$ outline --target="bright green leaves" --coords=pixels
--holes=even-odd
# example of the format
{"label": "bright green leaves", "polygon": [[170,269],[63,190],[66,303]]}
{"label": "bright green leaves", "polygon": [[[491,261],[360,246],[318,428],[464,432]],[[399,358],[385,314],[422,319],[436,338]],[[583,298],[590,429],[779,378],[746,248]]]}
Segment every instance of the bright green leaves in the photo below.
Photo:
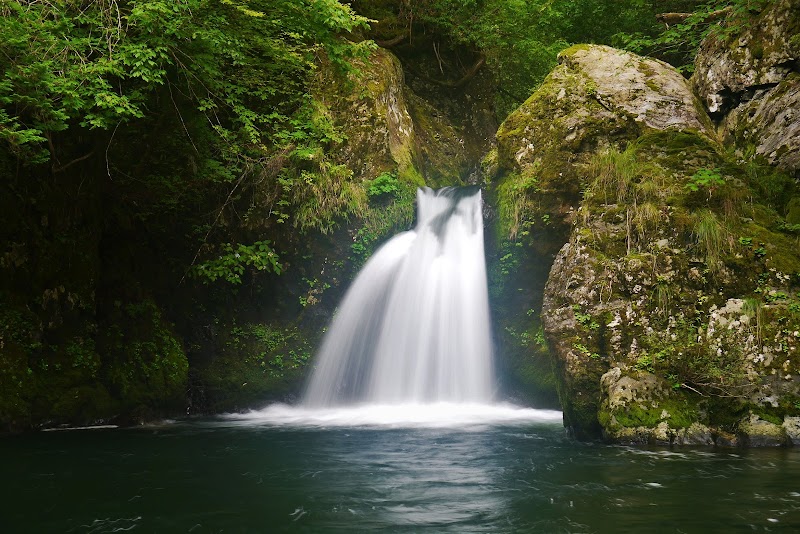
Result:
{"label": "bright green leaves", "polygon": [[9,136],[6,131],[1,137],[9,141],[14,152],[23,157],[31,155],[20,150],[20,145],[42,143],[48,132],[62,131],[77,123],[85,127],[110,129],[121,122],[142,117],[151,92],[166,81],[168,71],[175,63],[173,55],[181,44],[175,39],[191,20],[190,6],[199,2],[144,1],[123,3],[111,2],[29,2],[23,3],[4,0],[0,4],[0,35],[5,36],[0,46],[0,65],[4,74],[0,85],[0,102],[7,118],[3,120],[12,131],[28,131],[25,135]]}
{"label": "bright green leaves", "polygon": [[370,198],[377,198],[398,197],[401,192],[401,186],[398,180],[396,173],[384,172],[368,183],[367,188],[367,193]]}
{"label": "bright green leaves", "polygon": [[193,101],[199,113],[205,114],[222,139],[237,154],[255,147],[271,148],[292,141],[290,132],[303,128],[288,120],[296,111],[304,109],[309,78],[322,48],[337,65],[345,67],[349,58],[368,53],[369,44],[350,44],[338,35],[366,25],[367,20],[336,0],[291,0],[214,2],[209,0],[134,0],[126,2],[23,2],[0,0],[0,69],[0,136],[16,154],[29,159],[38,149],[32,146],[44,142],[48,132],[62,131],[75,124],[89,128],[114,129],[122,122],[142,118],[152,106],[154,96],[166,85]]}
{"label": "bright green leaves", "polygon": [[719,169],[704,169],[699,170],[693,175],[689,179],[684,188],[690,192],[697,192],[703,190],[708,192],[709,197],[712,195],[713,191],[722,186],[726,183],[724,178],[721,175]]}
{"label": "bright green leaves", "polygon": [[205,284],[221,279],[233,284],[241,284],[241,278],[248,266],[258,271],[266,271],[280,274],[283,269],[278,256],[270,246],[270,241],[265,240],[256,242],[251,245],[225,243],[221,247],[221,253],[217,258],[203,262],[192,267],[190,273]]}

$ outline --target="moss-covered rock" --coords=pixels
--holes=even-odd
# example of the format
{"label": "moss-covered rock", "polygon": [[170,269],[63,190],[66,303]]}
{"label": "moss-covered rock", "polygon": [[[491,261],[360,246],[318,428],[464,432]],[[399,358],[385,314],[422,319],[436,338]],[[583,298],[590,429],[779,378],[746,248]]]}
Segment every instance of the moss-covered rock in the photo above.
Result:
{"label": "moss-covered rock", "polygon": [[681,76],[667,65],[604,47],[578,46],[563,52],[560,65],[533,96],[501,126],[498,136],[494,193],[499,204],[501,236],[511,234],[524,249],[537,251],[546,262],[548,251],[559,248],[548,277],[541,306],[544,333],[552,353],[566,425],[579,437],[605,437],[610,440],[686,444],[759,444],[761,428],[747,425],[749,411],[780,419],[796,415],[798,349],[796,308],[800,305],[800,256],[791,225],[783,218],[794,187],[790,179],[771,168],[735,162],[716,139],[711,123]]}
{"label": "moss-covered rock", "polygon": [[[595,386],[580,391],[582,398],[576,408],[576,390],[562,397],[567,423],[582,428],[595,428],[595,420],[585,418],[593,401],[606,437],[623,440],[681,441],[678,431],[695,423],[710,427],[712,434],[737,432],[748,440],[752,429],[743,421],[724,422],[725,414],[738,412],[747,407],[785,407],[794,416],[799,355],[796,339],[800,256],[792,238],[777,230],[776,213],[761,205],[759,210],[772,214],[759,222],[741,207],[727,213],[743,194],[745,170],[730,166],[715,190],[705,190],[701,199],[695,198],[694,186],[701,182],[702,169],[724,167],[726,157],[698,137],[695,144],[684,144],[677,159],[669,150],[671,133],[644,136],[628,149],[633,159],[601,152],[586,170],[596,177],[587,189],[572,236],[555,260],[545,291],[543,311],[545,328],[563,370],[565,383],[600,384],[599,395]],[[673,390],[681,393],[680,423],[654,419],[674,397]],[[637,386],[642,371],[655,376],[660,387]],[[613,407],[621,383],[630,397],[615,406],[626,415],[618,417]],[[705,405],[710,397],[735,398],[733,405],[717,406]]]}
{"label": "moss-covered rock", "polygon": [[185,409],[188,361],[170,325],[164,321],[160,311],[151,300],[136,304],[123,305],[98,325],[93,324],[83,331],[69,329],[66,337],[56,339],[35,314],[12,308],[4,308],[0,314],[0,383],[2,387],[0,398],[0,422],[10,430],[22,430],[33,427],[67,424],[82,425],[111,420],[122,421],[143,420],[182,413]]}
{"label": "moss-covered rock", "polygon": [[494,183],[502,233],[514,238],[522,231],[532,231],[543,252],[553,252],[561,246],[581,200],[581,191],[587,184],[579,170],[597,150],[623,147],[649,130],[670,130],[698,132],[710,138],[714,136],[710,120],[697,110],[699,105],[683,77],[667,64],[603,46],[579,45],[563,51],[559,57],[560,64],[529,99],[503,122],[497,133],[497,174]]}
{"label": "moss-covered rock", "polygon": [[781,0],[762,4],[765,9],[753,17],[748,13],[735,13],[726,23],[732,27],[736,27],[741,31],[713,31],[702,44],[695,59],[695,72],[692,78],[693,86],[711,114],[723,114],[748,98],[757,89],[762,89],[779,84],[792,69],[792,64],[800,53],[800,43],[795,37],[800,29],[798,14],[800,6],[796,0]]}
{"label": "moss-covered rock", "polygon": [[723,134],[728,144],[736,146],[738,154],[742,156],[757,156],[787,171],[797,172],[800,168],[800,118],[795,110],[800,109],[800,73],[791,73],[776,86],[752,99],[737,106],[726,115],[723,124]]}
{"label": "moss-covered rock", "polygon": [[402,173],[408,172],[414,165],[415,125],[410,115],[402,68],[396,57],[384,49],[377,49],[368,60],[357,64],[358,71],[345,76],[334,69],[324,66],[319,71],[314,91],[316,97],[329,111],[334,123],[344,135],[342,143],[335,148],[333,156],[336,161],[352,171],[354,180],[361,181],[376,178],[381,172],[397,169]]}
{"label": "moss-covered rock", "polygon": [[295,326],[281,327],[259,323],[251,323],[240,326],[235,324],[224,326],[217,340],[217,358],[195,369],[194,386],[200,389],[192,394],[193,401],[202,403],[200,408],[214,412],[243,410],[265,404],[270,401],[285,400],[300,393],[299,387],[317,339]]}
{"label": "moss-covered rock", "polygon": [[746,437],[747,444],[751,446],[783,446],[787,444],[787,436],[785,430],[780,424],[764,420],[757,415],[751,413],[749,417],[742,421],[739,427],[740,432]]}
{"label": "moss-covered rock", "polygon": [[[508,316],[496,311],[504,353],[515,354],[513,348],[518,342],[504,333],[511,332],[533,338],[539,327],[538,313],[542,310],[543,286],[552,259],[565,242],[579,213],[583,191],[587,185],[584,169],[598,151],[626,146],[648,131],[659,128],[700,132],[692,138],[708,144],[712,136],[709,120],[697,112],[699,106],[682,77],[665,64],[601,46],[580,45],[562,52],[559,65],[536,92],[500,126],[497,135],[498,147],[484,160],[487,173],[493,178],[489,199],[498,209],[493,235],[498,242],[496,257],[490,258],[493,288],[501,293],[501,310],[506,306],[519,310],[533,309],[535,317]],[[579,340],[572,340],[584,350],[572,351],[573,342],[548,335],[555,353],[570,351],[570,358],[556,360],[556,375],[569,378],[569,385],[561,385],[566,420],[577,418],[583,422],[571,426],[579,434],[587,435],[598,432],[596,398],[600,390],[595,376],[586,382],[582,369],[603,370],[596,353]],[[512,371],[523,383],[528,365],[544,370],[546,357],[547,351],[542,345],[530,343],[527,357],[511,358]],[[580,391],[583,386],[591,388],[577,397],[569,392]]]}

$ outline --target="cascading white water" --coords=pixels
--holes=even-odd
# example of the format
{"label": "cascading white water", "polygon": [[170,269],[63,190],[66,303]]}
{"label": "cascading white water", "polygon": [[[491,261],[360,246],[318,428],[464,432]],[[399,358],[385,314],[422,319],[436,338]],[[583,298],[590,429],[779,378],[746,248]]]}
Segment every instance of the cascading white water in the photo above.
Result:
{"label": "cascading white water", "polygon": [[415,230],[398,234],[376,252],[359,274],[344,299],[325,337],[303,400],[304,407],[319,408],[352,404],[449,403],[487,403],[492,400],[493,380],[489,311],[484,252],[481,197],[479,189],[447,188],[437,191],[426,188],[417,191],[418,221]]}
{"label": "cascading white water", "polygon": [[418,191],[418,222],[415,230],[398,234],[377,251],[356,277],[325,337],[301,405],[272,404],[258,411],[224,416],[225,424],[324,427],[457,428],[461,430],[480,430],[489,425],[559,424],[562,412],[529,408],[494,402],[492,360],[480,190],[466,188],[426,189]]}

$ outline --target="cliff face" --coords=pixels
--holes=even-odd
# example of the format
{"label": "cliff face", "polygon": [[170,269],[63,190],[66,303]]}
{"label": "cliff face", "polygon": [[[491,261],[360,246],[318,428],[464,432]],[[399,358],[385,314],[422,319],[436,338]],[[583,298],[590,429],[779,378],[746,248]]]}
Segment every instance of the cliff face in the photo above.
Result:
{"label": "cliff face", "polygon": [[[800,248],[794,214],[795,179],[768,163],[793,172],[790,150],[766,150],[772,139],[791,144],[797,121],[772,121],[747,131],[767,160],[742,161],[722,144],[742,148],[726,128],[732,119],[728,115],[719,133],[687,82],[668,65],[605,47],[578,46],[561,53],[560,64],[535,94],[499,127],[495,189],[508,232],[536,236],[529,245],[544,255],[559,248],[545,286],[541,313],[545,337],[555,364],[566,425],[579,437],[601,436],[617,441],[773,445],[796,441],[800,409]],[[740,69],[702,73],[710,58],[701,55],[693,85],[700,88],[700,79],[726,80],[745,88],[748,81],[776,83],[764,100],[736,104],[761,108],[764,116],[791,113],[792,109],[765,111],[766,102],[791,93],[792,73],[773,81],[778,70],[764,65],[739,79]],[[780,22],[792,13],[780,2],[773,13],[760,15]],[[712,108],[717,101],[709,89],[697,93]],[[773,65],[786,64],[786,53],[773,53]]]}
{"label": "cliff face", "polygon": [[233,224],[227,229],[233,235],[268,236],[283,253],[284,273],[253,282],[249,294],[231,294],[229,288],[216,289],[211,295],[220,305],[213,309],[208,306],[208,294],[201,292],[190,296],[203,307],[186,310],[181,330],[195,350],[189,354],[194,376],[191,397],[194,410],[215,412],[242,409],[274,400],[288,400],[299,394],[312,357],[350,280],[376,247],[390,235],[412,227],[417,186],[460,183],[472,164],[462,142],[465,133],[408,87],[400,60],[386,49],[377,49],[368,60],[354,64],[358,72],[345,77],[327,68],[321,68],[314,81],[314,96],[322,106],[321,111],[341,135],[325,155],[315,154],[299,164],[327,168],[335,171],[321,174],[329,179],[309,178],[310,188],[293,194],[297,212],[314,214],[325,201],[333,218],[323,222],[323,233],[313,228],[292,228],[275,224],[275,191],[269,181],[256,190],[243,225]]}

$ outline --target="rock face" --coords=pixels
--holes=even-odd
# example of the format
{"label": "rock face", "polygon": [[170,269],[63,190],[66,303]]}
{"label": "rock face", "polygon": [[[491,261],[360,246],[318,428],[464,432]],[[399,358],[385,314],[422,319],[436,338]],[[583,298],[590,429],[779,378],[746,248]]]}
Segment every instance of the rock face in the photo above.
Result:
{"label": "rock face", "polygon": [[497,161],[502,179],[498,186],[501,217],[513,238],[520,230],[526,212],[535,204],[543,206],[535,208],[547,217],[549,235],[553,229],[561,231],[568,227],[580,201],[580,191],[583,184],[579,169],[593,153],[606,148],[623,146],[650,130],[692,130],[713,138],[713,128],[707,117],[697,112],[699,105],[682,76],[665,63],[607,47],[579,45],[560,53],[558,66],[532,96],[500,126],[497,135]]}
{"label": "rock face", "polygon": [[[660,129],[686,129],[713,136],[713,128],[706,116],[696,113],[700,106],[683,78],[665,63],[602,46],[579,45],[560,53],[558,66],[531,97],[500,126],[497,135],[497,149],[486,158],[487,173],[495,177],[490,196],[499,214],[494,230],[500,243],[498,257],[491,262],[496,287],[501,288],[503,307],[529,311],[526,315],[507,316],[502,309],[495,311],[504,354],[520,353],[514,358],[515,374],[532,387],[541,388],[548,379],[548,352],[538,312],[542,309],[542,293],[549,263],[567,240],[577,215],[586,181],[583,169],[597,151],[626,146],[648,131]],[[540,404],[546,399],[531,399]]]}
{"label": "rock face", "polygon": [[[800,167],[800,80],[800,3],[796,0],[780,0],[768,3],[767,8],[743,26],[743,31],[720,36],[713,34],[705,40],[697,56],[692,84],[709,111],[721,124],[721,131],[727,144],[735,145],[740,154],[761,156],[770,163],[788,171],[797,172]],[[727,24],[742,23],[740,19]]]}
{"label": "rock face", "polygon": [[402,68],[397,58],[386,50],[377,49],[367,62],[357,64],[361,75],[344,78],[331,68],[321,69],[315,85],[315,97],[326,106],[334,123],[347,136],[335,150],[335,159],[353,172],[353,179],[357,181],[369,180],[388,170],[395,170],[413,181],[422,180],[414,165],[415,126],[410,114]]}
{"label": "rock face", "polygon": [[[401,177],[418,185],[453,185],[461,182],[480,156],[468,153],[466,139],[470,138],[469,124],[461,124],[433,106],[430,102],[416,94],[406,83],[403,67],[397,57],[385,49],[376,49],[367,62],[356,63],[361,75],[343,79],[330,69],[320,71],[314,95],[327,106],[335,123],[347,137],[333,153],[336,160],[353,171],[355,180],[369,180],[386,170],[396,170]],[[477,153],[483,154],[486,148],[481,146]],[[463,110],[465,116],[472,110]]]}
{"label": "rock face", "polygon": [[540,251],[560,247],[544,290],[541,318],[560,384],[559,392],[566,424],[578,437],[604,436],[610,440],[688,444],[776,444],[786,442],[790,419],[800,414],[800,258],[792,227],[782,218],[791,194],[776,198],[764,192],[765,183],[783,183],[791,190],[791,180],[770,168],[751,164],[745,169],[730,158],[716,138],[711,123],[679,74],[664,64],[605,47],[581,46],[563,52],[560,64],[542,86],[498,131],[498,194],[501,211],[505,204],[509,228],[536,235]]}

